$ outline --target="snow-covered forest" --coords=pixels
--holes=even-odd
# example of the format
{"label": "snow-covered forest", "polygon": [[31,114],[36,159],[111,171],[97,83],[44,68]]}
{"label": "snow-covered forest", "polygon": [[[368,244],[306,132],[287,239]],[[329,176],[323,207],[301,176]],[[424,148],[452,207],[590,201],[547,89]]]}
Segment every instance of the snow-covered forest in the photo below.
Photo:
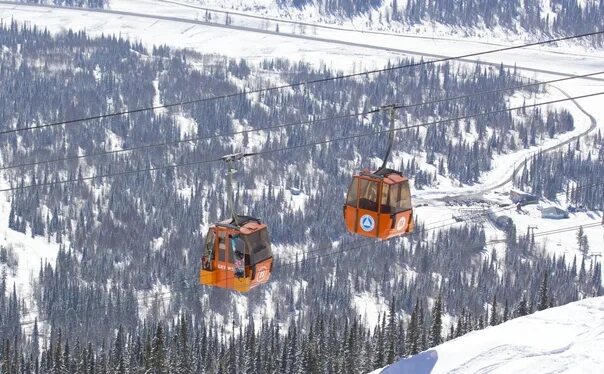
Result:
{"label": "snow-covered forest", "polygon": [[[213,137],[241,129],[259,128],[366,110],[389,103],[417,103],[528,83],[514,70],[452,64],[430,64],[369,76],[184,106],[9,134],[0,149],[5,185],[19,189],[7,195],[9,229],[61,246],[55,262],[36,264],[32,292],[22,294],[13,287],[19,248],[4,244],[0,258],[4,272],[0,285],[1,351],[2,372],[76,372],[87,367],[90,372],[331,372],[336,373],[365,372],[467,332],[586,296],[601,295],[601,267],[594,259],[556,257],[542,250],[531,235],[511,227],[505,231],[504,256],[500,256],[479,222],[434,230],[418,222],[416,233],[406,239],[350,246],[341,223],[341,203],[353,171],[374,165],[383,152],[386,135],[268,154],[245,162],[237,176],[236,196],[242,210],[268,222],[278,263],[270,284],[243,296],[197,285],[202,238],[208,225],[226,215],[224,166],[215,163],[86,180],[90,177],[213,159],[239,150],[274,150],[345,135],[386,129],[387,117],[379,114],[235,136]],[[21,27],[14,23],[0,25],[0,131],[191,99],[223,95],[270,84],[306,81],[333,76],[340,72],[283,59],[266,60],[258,64],[161,46],[152,49],[116,37],[90,38],[83,32],[69,32],[56,36],[37,28]],[[574,129],[574,117],[566,110],[543,107],[517,110],[426,128],[398,132],[393,165],[413,179],[413,189],[429,188],[447,180],[470,186],[492,167],[494,157],[532,146]],[[503,91],[409,108],[396,117],[399,126],[474,113],[500,111],[547,92],[537,86],[517,91]],[[563,192],[571,184],[593,181],[597,168],[571,151],[536,159],[518,182],[544,195]],[[82,159],[77,156],[203,136],[213,139]],[[375,315],[361,308],[364,298],[381,301],[389,311]],[[534,171],[546,167],[559,183],[552,185]],[[558,166],[560,158],[579,165],[571,174]],[[575,201],[597,208],[597,200],[586,195]],[[594,141],[602,156],[601,135]],[[43,160],[59,160],[33,166],[27,164]],[[390,64],[405,65],[413,60],[400,60]],[[336,239],[341,247],[325,248]],[[320,249],[322,256],[304,254]],[[292,187],[302,192],[294,198]]]}

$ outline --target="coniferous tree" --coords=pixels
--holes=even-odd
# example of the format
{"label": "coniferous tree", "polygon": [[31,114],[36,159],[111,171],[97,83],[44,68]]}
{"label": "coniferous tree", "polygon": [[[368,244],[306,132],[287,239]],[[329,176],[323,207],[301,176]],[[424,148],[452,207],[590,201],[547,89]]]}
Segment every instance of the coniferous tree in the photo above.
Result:
{"label": "coniferous tree", "polygon": [[115,339],[112,357],[114,362],[113,365],[113,372],[117,374],[126,374],[126,367],[124,354],[125,346],[123,326],[120,325]]}
{"label": "coniferous tree", "polygon": [[547,309],[549,305],[548,300],[548,272],[544,271],[543,277],[539,291],[539,296],[538,294],[539,299],[538,301],[537,310],[541,311],[542,310]]}
{"label": "coniferous tree", "polygon": [[502,315],[502,319],[504,323],[505,322],[508,321],[509,317],[509,310],[507,298],[504,305],[503,317]]}
{"label": "coniferous tree", "polygon": [[420,314],[420,309],[419,300],[416,300],[415,306],[411,315],[410,321],[407,330],[407,342],[406,352],[408,356],[412,356],[420,352],[421,337]]}
{"label": "coniferous tree", "polygon": [[150,373],[157,374],[163,374],[168,373],[168,369],[167,364],[165,348],[165,339],[163,329],[161,324],[157,324],[157,327],[153,338],[151,350],[150,365]]}
{"label": "coniferous tree", "polygon": [[388,323],[386,329],[386,334],[385,343],[386,347],[385,359],[386,363],[390,363],[394,361],[396,354],[395,350],[397,335],[396,317],[394,296],[391,301],[388,316]]}
{"label": "coniferous tree", "polygon": [[492,326],[494,326],[498,324],[497,303],[496,295],[494,293],[493,298],[493,300],[491,306],[491,311],[489,324]]}
{"label": "coniferous tree", "polygon": [[524,292],[520,301],[517,305],[514,311],[514,316],[517,317],[525,316],[529,314],[529,308],[527,300],[526,295]]}
{"label": "coniferous tree", "polygon": [[432,318],[430,332],[429,341],[428,343],[430,347],[436,346],[442,343],[442,298],[440,294],[436,300],[432,312]]}

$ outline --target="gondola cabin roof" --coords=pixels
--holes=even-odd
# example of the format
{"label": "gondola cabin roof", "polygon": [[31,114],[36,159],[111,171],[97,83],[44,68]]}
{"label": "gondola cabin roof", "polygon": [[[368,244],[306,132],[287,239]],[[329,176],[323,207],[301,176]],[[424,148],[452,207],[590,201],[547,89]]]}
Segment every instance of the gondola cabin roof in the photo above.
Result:
{"label": "gondola cabin roof", "polygon": [[240,234],[244,235],[251,234],[259,230],[268,227],[258,219],[252,217],[246,216],[238,216],[239,224],[240,225],[236,225],[233,219],[228,219],[215,224],[215,226],[219,227],[223,227],[239,231]]}
{"label": "gondola cabin roof", "polygon": [[389,169],[382,169],[373,173],[368,170],[363,170],[359,176],[374,179],[382,180],[384,183],[389,185],[396,184],[408,181],[408,178],[403,175],[399,172],[395,170]]}

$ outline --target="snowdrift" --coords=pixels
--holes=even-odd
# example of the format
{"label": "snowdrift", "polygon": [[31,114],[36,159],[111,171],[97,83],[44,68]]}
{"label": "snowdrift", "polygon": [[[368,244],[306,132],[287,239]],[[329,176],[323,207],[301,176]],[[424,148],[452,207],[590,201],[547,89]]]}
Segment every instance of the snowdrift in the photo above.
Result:
{"label": "snowdrift", "polygon": [[470,333],[412,357],[400,361],[383,369],[381,374],[410,373],[419,374],[430,373],[601,373],[604,368],[604,297],[588,299],[539,312],[528,316],[515,319],[499,325]]}

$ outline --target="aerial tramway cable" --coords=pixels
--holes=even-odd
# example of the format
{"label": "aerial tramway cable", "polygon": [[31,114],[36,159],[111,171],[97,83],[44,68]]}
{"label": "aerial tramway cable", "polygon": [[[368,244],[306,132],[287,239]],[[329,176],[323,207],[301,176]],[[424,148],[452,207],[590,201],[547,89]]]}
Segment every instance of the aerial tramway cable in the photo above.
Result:
{"label": "aerial tramway cable", "polygon": [[425,61],[423,59],[418,62],[355,73],[339,75],[334,77],[322,78],[308,81],[298,82],[276,86],[240,92],[224,95],[178,102],[123,111],[51,123],[35,126],[29,126],[21,128],[0,131],[0,135],[10,134],[15,133],[78,123],[82,122],[138,113],[160,109],[183,106],[198,103],[232,98],[254,94],[326,82],[345,79],[362,76],[387,72],[401,69],[470,58],[485,55],[542,45],[555,43],[563,41],[599,35],[604,34],[604,30],[567,36],[529,43],[521,45],[511,46],[461,55]]}
{"label": "aerial tramway cable", "polygon": [[[49,186],[100,179],[141,173],[180,168],[190,166],[220,162],[221,158],[193,161],[177,164],[159,166],[91,176],[64,180],[46,182],[1,189],[0,192],[8,192],[38,187]],[[456,121],[474,118],[513,111],[523,109],[536,107],[574,100],[604,95],[604,91],[594,93],[537,103],[525,105],[488,112],[467,115],[402,127],[394,128],[394,131],[401,131],[424,127],[434,126]],[[248,153],[249,156],[256,156],[305,148],[328,144],[335,142],[356,139],[380,134],[392,131],[392,129],[378,131],[334,138],[316,142],[286,147]],[[394,109],[399,109],[404,108],[404,105],[394,105]]]}
{"label": "aerial tramway cable", "polygon": [[[272,126],[243,130],[227,133],[213,135],[194,137],[159,143],[152,143],[126,148],[81,155],[31,162],[27,162],[0,167],[0,171],[67,161],[87,159],[149,149],[197,142],[214,139],[264,131],[271,131],[291,127],[310,125],[323,122],[329,122],[337,120],[360,117],[380,112],[382,108],[377,108],[371,110],[329,117],[312,119],[304,121],[300,121]],[[596,76],[604,74],[604,70],[598,72],[544,81],[538,81],[531,83],[485,91],[474,92],[470,94],[443,98],[436,100],[403,105],[397,109],[407,109],[427,105],[431,105],[450,101],[466,99],[472,97],[522,89],[530,87],[539,86]]]}

